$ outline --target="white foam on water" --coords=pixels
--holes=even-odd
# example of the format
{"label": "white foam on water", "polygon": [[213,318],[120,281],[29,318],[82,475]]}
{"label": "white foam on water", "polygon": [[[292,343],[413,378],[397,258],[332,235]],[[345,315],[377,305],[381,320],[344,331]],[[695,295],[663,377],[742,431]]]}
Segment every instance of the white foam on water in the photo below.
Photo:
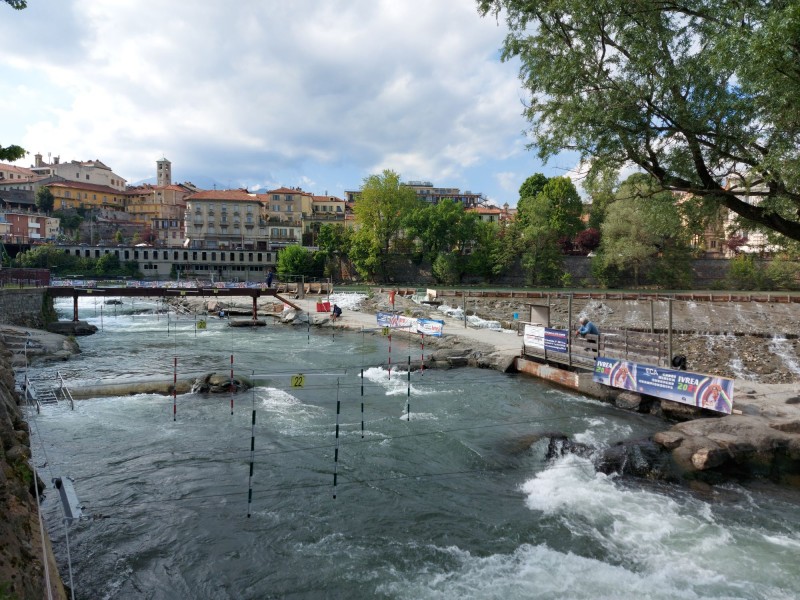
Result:
{"label": "white foam on water", "polygon": [[[384,387],[386,396],[408,395],[408,371],[398,368],[392,368],[391,371],[387,368],[381,367],[371,367],[364,370],[364,378],[372,383],[376,383]],[[424,382],[418,379],[416,386],[413,380],[410,387],[411,391],[411,396],[441,395],[443,393],[441,389],[432,388],[427,390],[424,386]],[[412,379],[418,376],[412,371]],[[424,376],[419,375],[420,378]]]}
{"label": "white foam on water", "polygon": [[788,370],[796,376],[800,376],[800,363],[789,342],[783,335],[776,335],[771,339],[769,346],[770,351],[779,357]]}
{"label": "white foam on water", "polygon": [[582,432],[576,433],[571,436],[574,441],[595,448],[608,445],[608,440],[617,440],[629,438],[632,435],[633,429],[630,425],[624,422],[618,422],[614,420],[596,417],[587,420],[587,429]]}

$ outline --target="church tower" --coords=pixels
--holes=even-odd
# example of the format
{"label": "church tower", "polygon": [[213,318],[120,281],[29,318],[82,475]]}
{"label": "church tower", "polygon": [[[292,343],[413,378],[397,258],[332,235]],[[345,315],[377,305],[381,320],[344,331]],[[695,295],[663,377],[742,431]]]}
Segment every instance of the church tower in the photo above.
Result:
{"label": "church tower", "polygon": [[157,187],[165,187],[171,185],[171,163],[167,158],[163,158],[157,161]]}

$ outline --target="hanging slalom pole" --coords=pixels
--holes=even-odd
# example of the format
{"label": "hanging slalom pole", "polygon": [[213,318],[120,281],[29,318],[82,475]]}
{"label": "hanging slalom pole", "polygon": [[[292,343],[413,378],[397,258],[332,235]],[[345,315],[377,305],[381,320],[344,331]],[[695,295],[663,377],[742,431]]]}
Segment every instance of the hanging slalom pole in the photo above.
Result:
{"label": "hanging slalom pole", "polygon": [[411,379],[411,357],[409,354],[408,359],[407,386],[407,421],[410,421],[410,401]]}
{"label": "hanging slalom pole", "polygon": [[104,328],[103,325],[103,305],[101,305],[100,310],[101,332]]}
{"label": "hanging slalom pole", "polygon": [[361,370],[361,394],[362,398],[361,407],[361,434],[362,440],[364,437],[364,405],[363,398],[364,394],[363,373],[363,367]]}
{"label": "hanging slalom pole", "polygon": [[334,491],[333,494],[333,499],[336,499],[336,492],[338,469],[339,445],[339,418],[340,412],[339,389],[339,381],[337,377],[337,397],[336,410],[335,447],[334,465],[333,482]]}
{"label": "hanging slalom pole", "polygon": [[173,391],[173,421],[176,421],[177,399],[177,356],[174,356]]}
{"label": "hanging slalom pole", "polygon": [[390,381],[391,377],[391,348],[392,338],[391,333],[389,333],[388,338],[388,378]]}
{"label": "hanging slalom pole", "polygon": [[234,392],[234,372],[233,367],[234,357],[231,353],[230,360],[230,403],[231,415],[233,415],[234,399],[233,400]]}
{"label": "hanging slalom pole", "polygon": [[252,481],[254,469],[254,451],[255,429],[256,420],[255,397],[255,389],[253,386],[253,402],[252,411],[251,434],[250,464],[248,484],[248,500],[247,517],[251,518],[252,490]]}
{"label": "hanging slalom pole", "polygon": [[425,375],[424,374],[424,333],[422,333],[421,336],[421,376]]}

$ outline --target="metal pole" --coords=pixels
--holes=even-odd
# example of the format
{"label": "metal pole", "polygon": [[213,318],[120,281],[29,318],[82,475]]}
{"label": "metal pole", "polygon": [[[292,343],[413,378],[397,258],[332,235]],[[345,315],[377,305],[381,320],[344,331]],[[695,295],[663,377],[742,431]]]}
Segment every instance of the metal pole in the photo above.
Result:
{"label": "metal pole", "polygon": [[568,352],[569,350],[568,359],[568,363],[571,367],[572,341],[572,329],[573,325],[572,316],[572,305],[573,295],[574,294],[570,293],[568,299]]}
{"label": "metal pole", "polygon": [[668,304],[668,364],[671,364],[673,353],[673,299],[669,297]]}
{"label": "metal pole", "polygon": [[651,298],[650,303],[650,313],[651,329],[651,333],[654,333],[654,308],[653,301]]}
{"label": "metal pole", "polygon": [[466,291],[462,292],[462,310],[464,317],[464,327],[466,330],[467,326],[466,303]]}

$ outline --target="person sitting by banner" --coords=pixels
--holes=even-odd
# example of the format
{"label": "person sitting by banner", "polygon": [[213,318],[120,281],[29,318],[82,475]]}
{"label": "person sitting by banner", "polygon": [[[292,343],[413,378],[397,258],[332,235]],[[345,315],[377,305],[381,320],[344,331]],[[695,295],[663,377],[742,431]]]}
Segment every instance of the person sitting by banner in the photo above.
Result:
{"label": "person sitting by banner", "polygon": [[342,312],[341,308],[336,304],[334,304],[332,308],[332,320],[335,321],[341,316]]}
{"label": "person sitting by banner", "polygon": [[595,335],[599,335],[599,331],[595,324],[590,321],[586,317],[582,317],[579,319],[580,327],[575,334],[581,336],[579,337],[584,337],[588,334]]}

